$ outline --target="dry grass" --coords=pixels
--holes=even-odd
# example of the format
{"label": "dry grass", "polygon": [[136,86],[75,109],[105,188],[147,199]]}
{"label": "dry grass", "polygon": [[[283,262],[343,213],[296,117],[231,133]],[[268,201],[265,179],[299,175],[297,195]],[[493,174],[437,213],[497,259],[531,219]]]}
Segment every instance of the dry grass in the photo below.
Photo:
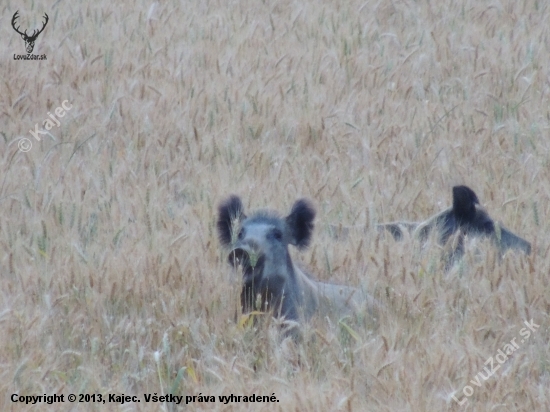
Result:
{"label": "dry grass", "polygon": [[[1,71],[0,256],[0,410],[112,410],[114,405],[74,404],[27,406],[10,402],[10,394],[122,393],[139,395],[142,403],[124,405],[120,410],[170,410],[169,405],[143,402],[143,393],[194,395],[277,395],[279,404],[191,404],[187,408],[217,410],[489,411],[550,410],[549,315],[550,308],[549,182],[550,9],[544,1],[359,1],[319,3],[299,1],[36,2],[32,11],[11,0],[1,5]],[[286,212],[297,197],[310,197],[318,207],[317,228],[311,249],[296,257],[321,279],[361,286],[377,292],[388,307],[377,330],[356,327],[354,336],[320,319],[308,328],[314,338],[301,345],[279,341],[273,327],[256,332],[234,322],[238,292],[215,234],[215,205],[230,192],[242,195],[247,208],[269,207]],[[368,225],[375,221],[421,220],[449,205],[454,183],[473,187],[492,216],[535,245],[532,257],[509,255],[500,263],[489,247],[483,258],[468,257],[462,266],[445,275],[434,254],[419,254],[415,245],[380,239],[370,232],[337,242],[328,235],[327,225]],[[480,387],[470,384],[487,359],[509,342],[531,317],[541,327]],[[8,24],[19,8],[21,27],[39,25],[44,10],[51,17],[48,26],[37,40],[34,54],[47,53],[47,62],[13,61],[13,53],[24,53],[24,43]],[[52,132],[37,143],[28,132],[66,99],[74,106]],[[475,391],[462,407],[452,400],[469,383]],[[34,140],[29,153],[18,152],[17,143],[22,136]]]}

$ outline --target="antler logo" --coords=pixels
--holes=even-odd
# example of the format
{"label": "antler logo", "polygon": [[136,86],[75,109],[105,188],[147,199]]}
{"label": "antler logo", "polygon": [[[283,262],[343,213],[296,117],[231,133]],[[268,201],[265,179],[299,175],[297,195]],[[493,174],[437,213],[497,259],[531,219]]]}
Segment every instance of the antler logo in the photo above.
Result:
{"label": "antler logo", "polygon": [[16,27],[16,21],[18,17],[18,11],[16,11],[12,19],[12,26],[17,33],[19,33],[25,42],[26,48],[27,53],[32,53],[36,39],[46,26],[49,20],[48,14],[44,13],[45,20],[41,29],[39,30],[34,29],[32,35],[27,35],[27,30],[24,32],[19,31],[19,27],[20,26]]}

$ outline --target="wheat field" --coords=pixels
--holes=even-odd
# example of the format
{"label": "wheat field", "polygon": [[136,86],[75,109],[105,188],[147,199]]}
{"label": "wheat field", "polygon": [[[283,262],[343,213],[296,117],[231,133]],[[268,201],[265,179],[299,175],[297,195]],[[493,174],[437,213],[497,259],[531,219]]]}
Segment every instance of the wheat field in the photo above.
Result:
{"label": "wheat field", "polygon": [[[550,331],[549,239],[550,5],[540,0],[345,1],[320,4],[310,1],[174,1],[20,2],[8,0],[1,4],[0,201],[0,410],[62,411],[281,410],[290,411],[550,411]],[[305,326],[303,343],[281,338],[273,321],[255,327],[239,316],[239,279],[227,263],[227,251],[220,246],[215,227],[217,205],[231,193],[239,194],[248,210],[268,207],[286,215],[297,198],[310,198],[318,211],[312,244],[306,252],[291,251],[294,259],[320,280],[362,287],[376,295],[386,307],[375,326],[349,325],[316,318]],[[459,265],[446,273],[436,248],[422,249],[412,239],[398,243],[371,230],[374,223],[398,220],[421,221],[451,205],[451,188],[459,183],[471,186],[493,218],[533,244],[533,254],[507,253],[502,260],[488,242],[481,242]],[[21,28],[39,28],[45,12],[50,22],[36,40],[34,54],[47,54],[44,61],[14,60],[13,54],[25,54],[24,42],[11,26],[12,15],[19,9]],[[30,134],[64,103],[68,110],[39,142]],[[65,402],[57,404],[12,402],[13,396],[62,395]],[[330,225],[363,228],[340,240],[330,235]],[[67,402],[68,394],[101,394],[104,402]],[[277,402],[219,401],[231,396],[272,396]],[[182,395],[183,403],[146,401],[145,395]],[[489,378],[489,360],[514,347]],[[137,401],[110,403],[108,394],[136,396]],[[27,153],[17,147],[23,137],[33,145]]]}

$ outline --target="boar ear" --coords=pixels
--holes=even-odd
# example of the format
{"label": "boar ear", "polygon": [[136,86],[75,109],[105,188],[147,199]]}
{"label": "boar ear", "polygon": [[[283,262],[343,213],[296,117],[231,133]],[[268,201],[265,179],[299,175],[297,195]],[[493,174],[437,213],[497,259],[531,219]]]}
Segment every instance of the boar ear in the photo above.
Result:
{"label": "boar ear", "polygon": [[290,214],[285,218],[287,229],[290,234],[290,243],[301,249],[305,248],[309,245],[314,227],[315,210],[309,201],[302,199],[296,202],[293,206]]}
{"label": "boar ear", "polygon": [[240,197],[233,195],[219,205],[218,210],[218,216],[217,225],[218,235],[221,243],[225,246],[231,243],[232,238],[233,222],[239,220],[246,218],[243,211],[244,210]]}
{"label": "boar ear", "polygon": [[476,204],[480,204],[477,196],[473,190],[466,186],[454,186],[453,189],[453,212],[459,221],[466,222],[470,222],[475,218],[476,212]]}

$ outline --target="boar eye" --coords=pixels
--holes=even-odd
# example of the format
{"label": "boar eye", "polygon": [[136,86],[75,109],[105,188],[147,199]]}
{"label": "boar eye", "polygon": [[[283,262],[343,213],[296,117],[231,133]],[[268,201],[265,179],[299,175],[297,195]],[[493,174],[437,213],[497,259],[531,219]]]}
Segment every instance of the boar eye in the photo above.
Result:
{"label": "boar eye", "polygon": [[238,234],[238,240],[242,240],[244,237],[244,228],[241,228]]}
{"label": "boar eye", "polygon": [[274,229],[272,233],[272,234],[274,238],[275,239],[279,241],[282,240],[283,235],[281,231],[278,229]]}

